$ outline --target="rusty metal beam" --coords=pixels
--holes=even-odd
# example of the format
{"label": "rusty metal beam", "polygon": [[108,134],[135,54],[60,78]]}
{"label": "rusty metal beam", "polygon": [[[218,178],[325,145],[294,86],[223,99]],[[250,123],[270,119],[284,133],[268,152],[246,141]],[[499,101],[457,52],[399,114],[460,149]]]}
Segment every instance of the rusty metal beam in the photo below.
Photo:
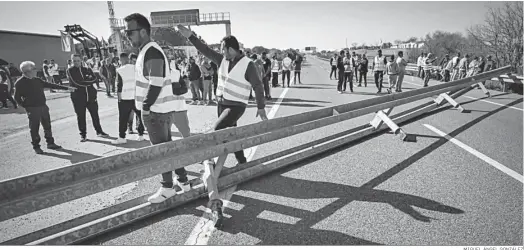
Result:
{"label": "rusty metal beam", "polygon": [[[8,195],[12,199],[2,199],[0,217],[0,221],[12,218],[99,192],[189,165],[216,156],[254,146],[342,121],[348,119],[422,99],[433,95],[466,87],[471,84],[472,79],[464,78],[452,84],[443,84],[444,88],[435,86],[399,94],[376,98],[360,102],[336,106],[337,110],[343,113],[332,117],[333,107],[297,115],[246,126],[245,128],[268,127],[268,125],[281,125],[283,120],[289,120],[285,124],[301,124],[281,129],[273,129],[268,133],[259,135],[269,130],[255,131],[241,139],[227,143],[203,148],[198,148],[202,144],[202,139],[224,134],[219,131],[212,133],[188,138],[170,143],[150,147],[116,156],[93,160],[85,163],[77,164],[87,168],[86,172],[97,173],[87,177],[75,179],[78,170],[76,165],[3,182],[0,185],[21,195],[14,198],[12,194],[6,194],[6,190],[2,189],[2,195]],[[509,66],[494,71],[477,75],[476,79],[488,78],[509,70]],[[357,109],[353,106],[359,107],[365,103],[379,102],[374,99],[393,100],[368,107]],[[176,156],[169,155],[170,149],[163,145],[179,145]],[[42,179],[48,187],[35,191],[34,187],[40,186],[32,184]],[[329,118],[311,121],[311,116],[325,116]],[[71,178],[68,182],[59,178],[66,174]],[[226,132],[235,132],[241,128],[230,128]],[[423,93],[416,95],[404,95],[412,92]],[[147,153],[153,153],[157,157],[153,159]],[[116,163],[108,161],[112,159],[121,161]],[[106,171],[98,172],[99,169],[106,167]],[[127,163],[124,168],[117,163]],[[234,133],[233,138],[238,138],[239,134]],[[224,140],[217,140],[216,136],[214,144]],[[184,144],[191,140],[195,144]],[[51,185],[53,179],[57,184]],[[21,190],[15,188],[21,185]],[[44,175],[50,179],[40,177]]]}
{"label": "rusty metal beam", "polygon": [[[261,159],[258,164],[240,169],[236,168],[223,170],[230,173],[220,178],[218,183],[219,191],[231,186],[240,184],[244,182],[298,162],[319,154],[336,148],[351,142],[388,129],[387,125],[383,124],[377,130],[368,124],[353,129],[349,132],[344,132],[331,136],[329,140],[323,139],[310,143],[307,147],[299,146],[301,149],[296,148],[290,149],[291,154],[281,155],[281,157],[276,156],[278,153],[271,156],[271,160],[267,157],[263,160]],[[173,197],[160,204],[154,204],[146,203],[137,205],[121,212],[106,216],[88,224],[81,225],[53,235],[49,235],[45,238],[28,243],[32,245],[42,244],[47,245],[63,245],[77,243],[108,231],[121,227],[138,220],[184,204],[207,195],[203,186],[188,192]],[[428,102],[397,115],[392,116],[394,122],[398,124],[406,122],[440,106],[433,102]],[[459,91],[451,97],[456,98],[468,91]]]}
{"label": "rusty metal beam", "polygon": [[[82,225],[117,213],[124,210],[130,211],[146,202],[149,194],[120,204],[118,204],[56,225],[1,243],[7,245],[18,245],[27,244],[33,242],[45,244],[60,244],[62,245],[75,243],[82,240],[119,227],[177,206],[184,203],[172,203],[168,204],[167,208],[159,211],[152,209],[150,213],[139,218],[132,215],[123,216],[119,222],[104,226],[95,224],[84,228]],[[233,168],[227,168],[222,171],[220,175],[222,177],[233,174],[246,169],[257,166],[264,163],[270,162],[288,155],[331,141],[345,137],[358,131],[366,129],[369,125],[364,125],[355,128],[289,149],[251,161]],[[396,122],[405,122],[433,109],[440,106],[429,100],[428,102],[394,115],[390,117]],[[200,189],[196,191],[198,195],[190,195],[189,199],[204,197],[208,193],[202,193]],[[195,178],[192,182],[193,186],[201,185],[203,180]],[[455,98],[474,88],[470,88],[452,96]],[[79,232],[75,232],[74,227],[77,230],[87,230],[87,233]],[[69,230],[68,234],[59,234],[59,233]],[[36,241],[47,237],[48,240]],[[382,131],[374,130],[377,133]],[[101,223],[111,223],[108,221]],[[161,207],[156,208],[161,210]]]}

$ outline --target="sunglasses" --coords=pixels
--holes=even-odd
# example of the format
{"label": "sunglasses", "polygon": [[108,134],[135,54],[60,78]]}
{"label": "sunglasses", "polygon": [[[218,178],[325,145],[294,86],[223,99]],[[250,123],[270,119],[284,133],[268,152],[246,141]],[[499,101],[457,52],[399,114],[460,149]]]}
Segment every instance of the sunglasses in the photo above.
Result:
{"label": "sunglasses", "polygon": [[140,29],[134,29],[124,30],[126,36],[131,36],[134,30],[135,31],[139,31],[142,29],[138,28]]}

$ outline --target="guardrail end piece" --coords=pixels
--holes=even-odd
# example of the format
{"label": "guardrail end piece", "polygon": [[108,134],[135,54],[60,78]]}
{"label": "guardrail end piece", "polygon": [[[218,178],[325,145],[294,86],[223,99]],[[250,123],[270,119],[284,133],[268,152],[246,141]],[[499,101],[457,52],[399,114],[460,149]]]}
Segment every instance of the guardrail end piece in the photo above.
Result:
{"label": "guardrail end piece", "polygon": [[439,95],[434,101],[436,104],[440,106],[444,100],[444,97],[441,95]]}
{"label": "guardrail end piece", "polygon": [[404,133],[406,132],[401,129],[399,135],[398,135],[400,139],[404,142],[416,142],[416,137],[415,135]]}
{"label": "guardrail end piece", "polygon": [[383,115],[388,116],[392,113],[393,108],[388,108],[390,109],[384,109],[386,110],[376,112],[376,114],[374,118],[370,123],[370,124],[375,130],[379,128],[382,124],[383,122],[382,118],[378,115],[378,112],[381,112]]}
{"label": "guardrail end piece", "polygon": [[[380,110],[380,111],[377,112],[375,117],[373,121],[371,122],[376,122],[378,119],[379,123],[378,126],[374,129],[377,129],[381,127],[384,122],[391,130],[395,135],[398,135],[401,131],[401,130],[391,119],[387,114]],[[391,113],[392,108],[386,111],[387,113]]]}

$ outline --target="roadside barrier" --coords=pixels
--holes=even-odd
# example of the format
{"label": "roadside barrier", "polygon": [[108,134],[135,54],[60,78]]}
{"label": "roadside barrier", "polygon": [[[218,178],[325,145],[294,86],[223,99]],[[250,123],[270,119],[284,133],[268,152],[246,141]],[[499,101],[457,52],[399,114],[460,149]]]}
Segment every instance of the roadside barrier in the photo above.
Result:
{"label": "roadside barrier", "polygon": [[[390,129],[402,140],[410,141],[409,134],[401,129],[398,125],[450,102],[456,109],[463,110],[454,100],[477,86],[480,82],[510,72],[510,65],[495,70],[451,82],[428,87],[330,107],[234,128],[230,128],[148,147],[125,153],[91,160],[60,168],[11,179],[0,182],[0,221],[4,221],[150,177],[203,161],[204,160],[245,149],[372,113],[376,113],[375,118],[368,124],[325,138],[268,156],[231,168],[225,168],[219,175],[218,184],[220,190],[249,180],[364,137]],[[1,243],[11,245],[29,244],[62,245],[76,243],[144,218],[181,205],[207,195],[205,187],[200,179],[194,179],[191,191],[176,195],[162,203],[154,204],[147,202],[147,195],[100,210],[8,241]],[[391,115],[392,109],[398,106],[436,96],[436,99],[395,115]]]}

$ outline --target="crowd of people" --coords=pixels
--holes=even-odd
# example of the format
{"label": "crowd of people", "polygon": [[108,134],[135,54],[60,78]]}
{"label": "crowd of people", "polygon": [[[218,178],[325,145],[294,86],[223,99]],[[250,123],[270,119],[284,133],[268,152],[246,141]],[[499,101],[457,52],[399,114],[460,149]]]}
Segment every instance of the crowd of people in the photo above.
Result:
{"label": "crowd of people", "polygon": [[[423,53],[417,58],[417,66],[418,72],[417,76],[424,80],[424,87],[429,86],[429,81],[432,77],[442,82],[447,82],[457,80],[497,68],[495,62],[489,54],[485,59],[481,56],[476,56],[471,59],[468,53],[461,57],[461,52],[451,59],[448,53],[438,64],[437,62],[438,58],[431,53]],[[342,50],[339,55],[334,55],[330,60],[331,70],[329,78],[338,80],[337,91],[342,94],[346,91],[347,84],[349,83],[350,91],[353,92],[353,78],[358,84],[360,88],[363,80],[366,87],[367,85],[368,60],[365,54],[357,54],[353,51],[351,55],[349,51]],[[404,56],[403,51],[398,51],[396,55],[384,56],[381,50],[378,50],[378,55],[373,58],[372,67],[377,93],[381,93],[383,86],[383,81],[384,75],[388,75],[389,88],[387,88],[388,93],[392,93],[393,89],[397,92],[402,92],[402,84],[408,63]]]}

